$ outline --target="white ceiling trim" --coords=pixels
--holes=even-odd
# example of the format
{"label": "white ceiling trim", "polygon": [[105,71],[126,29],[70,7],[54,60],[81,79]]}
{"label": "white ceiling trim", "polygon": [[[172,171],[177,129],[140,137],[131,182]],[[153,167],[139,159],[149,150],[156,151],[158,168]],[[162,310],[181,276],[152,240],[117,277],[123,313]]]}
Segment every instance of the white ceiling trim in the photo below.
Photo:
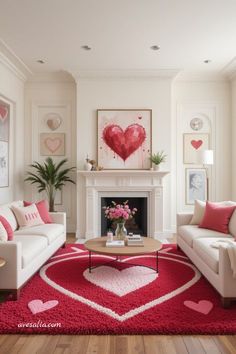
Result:
{"label": "white ceiling trim", "polygon": [[224,74],[231,80],[235,79],[236,77],[236,57],[235,57],[223,68],[222,73]]}

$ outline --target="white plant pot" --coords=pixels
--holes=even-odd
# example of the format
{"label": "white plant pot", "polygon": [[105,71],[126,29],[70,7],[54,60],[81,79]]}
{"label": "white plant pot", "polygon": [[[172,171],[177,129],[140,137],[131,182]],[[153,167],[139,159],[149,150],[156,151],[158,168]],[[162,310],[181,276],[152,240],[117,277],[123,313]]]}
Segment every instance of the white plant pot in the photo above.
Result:
{"label": "white plant pot", "polygon": [[156,171],[160,171],[160,166],[161,168],[160,164],[158,165],[154,165],[154,170]]}

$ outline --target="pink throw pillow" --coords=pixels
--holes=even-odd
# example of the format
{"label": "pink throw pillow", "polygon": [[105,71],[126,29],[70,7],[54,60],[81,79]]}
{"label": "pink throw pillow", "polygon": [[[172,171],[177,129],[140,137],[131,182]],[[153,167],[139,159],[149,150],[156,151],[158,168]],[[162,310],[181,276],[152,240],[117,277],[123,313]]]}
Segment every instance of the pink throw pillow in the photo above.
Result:
{"label": "pink throw pillow", "polygon": [[206,201],[206,206],[204,216],[199,226],[201,228],[205,228],[217,231],[223,233],[228,234],[229,232],[228,225],[231,217],[236,207],[236,206],[223,206],[215,203],[207,202]]}
{"label": "pink throw pillow", "polygon": [[12,241],[13,239],[13,230],[11,226],[7,220],[2,216],[0,214],[0,221],[5,229],[7,233],[8,237],[8,241]]}
{"label": "pink throw pillow", "polygon": [[[53,223],[53,221],[49,213],[48,208],[48,204],[46,200],[42,200],[40,201],[35,203],[35,204],[44,223],[48,224],[49,223]],[[24,200],[24,205],[25,207],[33,204],[33,203],[25,201]]]}
{"label": "pink throw pillow", "polygon": [[41,218],[38,210],[35,204],[32,204],[32,205],[25,207],[18,207],[12,206],[12,209],[15,215],[17,220],[20,227],[20,229],[25,228],[30,228],[30,227],[44,224],[43,220]]}

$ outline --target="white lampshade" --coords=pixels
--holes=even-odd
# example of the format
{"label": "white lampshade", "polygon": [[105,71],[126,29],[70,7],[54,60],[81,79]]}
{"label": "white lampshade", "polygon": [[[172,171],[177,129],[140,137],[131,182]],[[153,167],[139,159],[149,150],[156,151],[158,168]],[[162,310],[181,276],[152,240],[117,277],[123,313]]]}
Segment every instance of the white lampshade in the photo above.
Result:
{"label": "white lampshade", "polygon": [[213,165],[214,163],[214,159],[213,150],[203,150],[201,153],[201,163],[204,165]]}

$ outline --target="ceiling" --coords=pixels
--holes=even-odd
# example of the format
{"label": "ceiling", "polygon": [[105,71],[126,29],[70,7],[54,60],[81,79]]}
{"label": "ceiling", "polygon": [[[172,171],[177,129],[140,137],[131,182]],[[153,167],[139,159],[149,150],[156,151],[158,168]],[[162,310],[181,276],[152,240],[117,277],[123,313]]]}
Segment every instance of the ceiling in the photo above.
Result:
{"label": "ceiling", "polygon": [[[212,71],[219,72],[233,60],[236,55],[236,0],[39,0],[0,0],[0,37],[9,48],[35,73],[64,70],[74,73],[86,70],[145,70],[178,69],[189,71]],[[156,52],[149,48],[153,45],[158,45],[162,48]],[[86,51],[80,48],[84,45],[91,46],[92,50]],[[44,60],[45,64],[36,63],[38,59]],[[212,63],[204,64],[205,59],[210,59]]]}

